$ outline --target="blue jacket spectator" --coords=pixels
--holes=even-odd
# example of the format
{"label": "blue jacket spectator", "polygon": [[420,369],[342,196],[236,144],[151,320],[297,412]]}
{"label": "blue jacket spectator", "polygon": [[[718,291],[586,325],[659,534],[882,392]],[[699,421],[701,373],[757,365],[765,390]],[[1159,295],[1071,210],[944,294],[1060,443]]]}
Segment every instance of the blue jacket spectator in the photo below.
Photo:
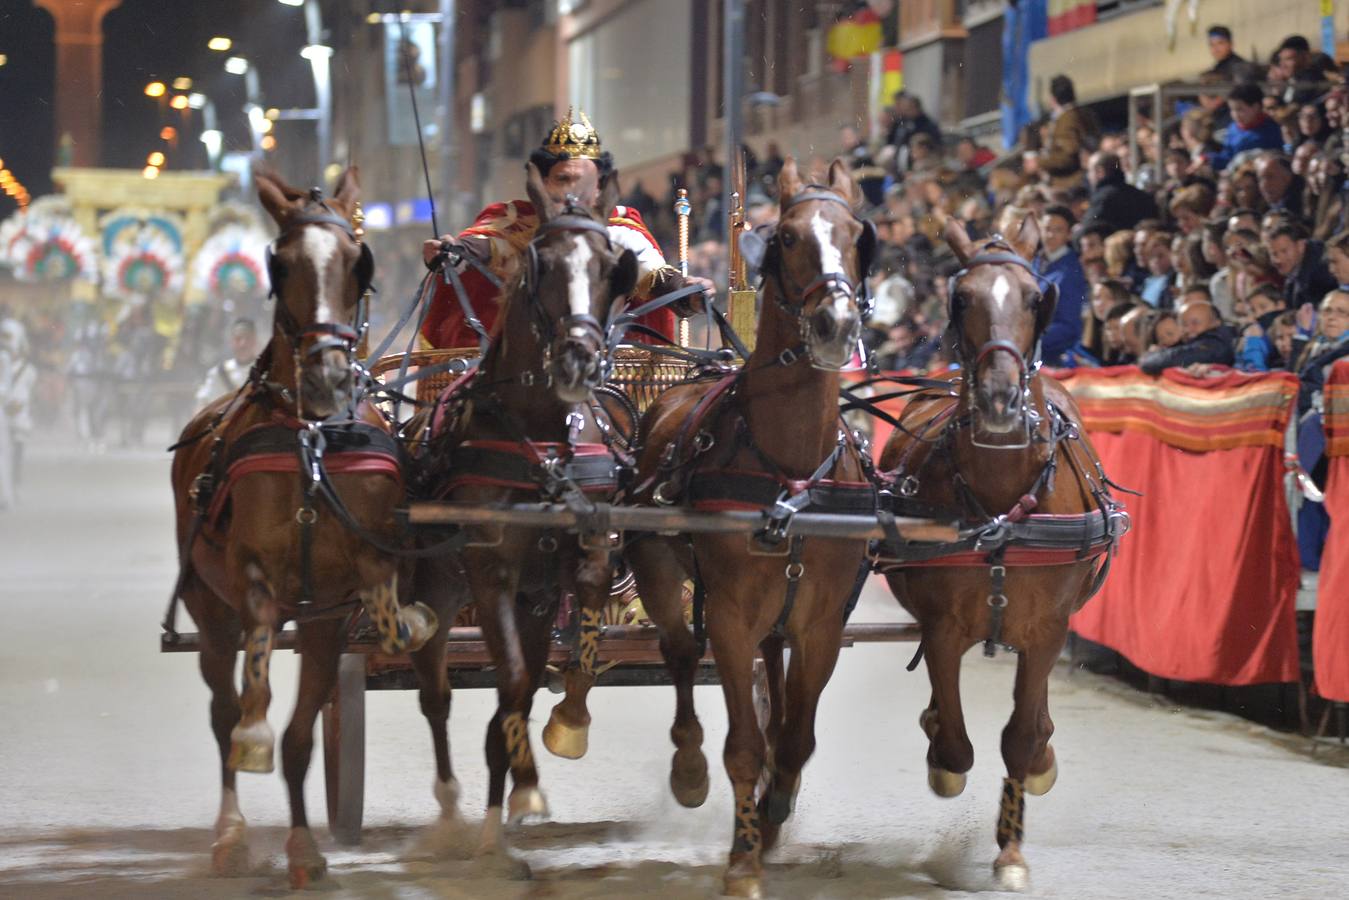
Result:
{"label": "blue jacket spectator", "polygon": [[1278,124],[1265,115],[1262,107],[1263,95],[1259,87],[1253,83],[1238,84],[1228,95],[1228,105],[1234,121],[1226,132],[1222,148],[1211,156],[1209,161],[1217,171],[1223,170],[1240,154],[1248,151],[1261,149],[1278,150],[1283,146],[1282,132]]}
{"label": "blue jacket spectator", "polygon": [[1082,313],[1089,291],[1089,285],[1079,259],[1069,243],[1069,238],[1076,219],[1067,207],[1055,205],[1045,209],[1041,222],[1042,253],[1036,258],[1036,270],[1046,281],[1058,287],[1058,298],[1052,321],[1042,337],[1042,358],[1046,365],[1061,365],[1063,354],[1078,344],[1082,337],[1083,327]]}

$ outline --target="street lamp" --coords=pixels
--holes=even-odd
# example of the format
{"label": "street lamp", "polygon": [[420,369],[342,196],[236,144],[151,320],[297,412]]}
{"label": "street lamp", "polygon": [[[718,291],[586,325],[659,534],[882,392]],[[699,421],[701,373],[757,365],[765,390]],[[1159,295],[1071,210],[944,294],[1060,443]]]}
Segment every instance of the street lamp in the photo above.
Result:
{"label": "street lamp", "polygon": [[229,37],[221,36],[215,36],[210,39],[207,45],[209,50],[220,52],[228,52],[232,47],[232,41]]}
{"label": "street lamp", "polygon": [[146,85],[144,92],[146,96],[153,98],[161,98],[166,92],[166,86],[161,82],[155,81]]}
{"label": "street lamp", "polygon": [[236,75],[244,75],[250,70],[250,66],[247,60],[242,57],[234,56],[226,59],[224,66],[226,72]]}
{"label": "street lamp", "polygon": [[300,55],[310,62],[313,74],[316,100],[316,116],[319,171],[325,171],[329,165],[330,157],[332,120],[331,61],[333,49],[323,43],[323,32],[321,11],[317,0],[278,0],[286,6],[304,7],[307,45],[300,51]]}

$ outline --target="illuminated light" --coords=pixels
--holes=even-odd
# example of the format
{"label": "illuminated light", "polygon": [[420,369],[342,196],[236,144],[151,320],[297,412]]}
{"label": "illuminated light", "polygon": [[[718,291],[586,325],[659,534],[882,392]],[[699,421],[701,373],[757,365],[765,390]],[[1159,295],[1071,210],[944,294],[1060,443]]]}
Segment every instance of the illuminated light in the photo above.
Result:
{"label": "illuminated light", "polygon": [[383,15],[379,13],[371,13],[367,15],[366,20],[367,24],[375,25],[383,23]]}
{"label": "illuminated light", "polygon": [[279,0],[282,4],[294,7],[299,7],[304,5],[305,0]]}
{"label": "illuminated light", "polygon": [[209,129],[202,132],[199,139],[206,146],[208,154],[213,158],[219,155],[223,142],[223,136],[222,132],[216,129]]}
{"label": "illuminated light", "polygon": [[266,134],[271,132],[273,128],[273,123],[271,120],[264,118],[259,125],[259,129],[262,133]]}
{"label": "illuminated light", "polygon": [[268,108],[265,113],[266,118],[273,121],[277,120],[280,116],[280,110],[276,108]]}
{"label": "illuminated light", "polygon": [[182,94],[173,96],[170,102],[170,106],[177,110],[184,110],[189,108],[189,100],[187,96]]}
{"label": "illuminated light", "polygon": [[165,161],[165,154],[159,151],[153,151],[147,158],[147,162],[149,166],[160,167],[164,165]]}
{"label": "illuminated light", "polygon": [[154,98],[162,97],[166,92],[166,86],[161,82],[156,81],[148,84],[144,90],[145,95]]}
{"label": "illuminated light", "polygon": [[236,56],[227,58],[224,65],[226,72],[236,75],[243,75],[247,73],[249,69],[249,63],[246,59]]}
{"label": "illuminated light", "polygon": [[5,66],[8,62],[8,56],[5,54],[0,54],[0,67]]}
{"label": "illuminated light", "polygon": [[232,41],[229,37],[221,36],[216,36],[209,40],[207,45],[209,50],[220,52],[229,51],[232,47]]}
{"label": "illuminated light", "polygon": [[341,165],[337,163],[331,163],[324,169],[324,174],[326,182],[335,182],[342,173],[343,170]]}
{"label": "illuminated light", "polygon": [[147,165],[142,171],[142,175],[144,178],[153,180],[159,176],[160,171],[158,167],[150,165]]}
{"label": "illuminated light", "polygon": [[172,141],[177,139],[177,130],[172,126],[165,126],[160,133],[160,139],[167,141]]}
{"label": "illuminated light", "polygon": [[173,89],[177,91],[189,91],[192,87],[193,83],[191,78],[187,77],[177,77],[172,83]]}
{"label": "illuminated light", "polygon": [[318,44],[312,44],[304,47],[300,52],[300,56],[312,62],[322,59],[330,58],[333,54],[333,49],[329,46]]}
{"label": "illuminated light", "polygon": [[274,136],[269,134],[263,137],[260,145],[264,151],[272,151],[276,146],[277,142]]}
{"label": "illuminated light", "polygon": [[194,92],[188,96],[188,104],[193,109],[201,109],[207,104],[207,99],[204,94]]}

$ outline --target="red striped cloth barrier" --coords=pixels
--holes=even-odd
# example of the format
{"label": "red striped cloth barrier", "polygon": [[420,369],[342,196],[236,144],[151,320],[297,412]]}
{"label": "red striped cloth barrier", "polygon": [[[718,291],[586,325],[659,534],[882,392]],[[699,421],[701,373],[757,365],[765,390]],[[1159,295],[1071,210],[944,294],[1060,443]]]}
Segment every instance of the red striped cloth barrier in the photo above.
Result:
{"label": "red striped cloth barrier", "polygon": [[1324,393],[1325,405],[1324,423],[1326,431],[1329,468],[1324,504],[1331,521],[1320,572],[1316,615],[1313,630],[1313,659],[1316,692],[1326,699],[1349,703],[1349,359],[1335,363]]}

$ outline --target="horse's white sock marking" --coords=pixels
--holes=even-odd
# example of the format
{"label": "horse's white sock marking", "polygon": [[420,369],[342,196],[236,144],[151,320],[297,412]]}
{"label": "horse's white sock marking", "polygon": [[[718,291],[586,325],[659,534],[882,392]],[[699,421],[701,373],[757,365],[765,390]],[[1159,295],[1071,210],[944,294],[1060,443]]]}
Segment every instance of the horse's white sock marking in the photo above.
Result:
{"label": "horse's white sock marking", "polygon": [[817,211],[811,221],[811,227],[820,247],[821,273],[843,273],[842,253],[832,240],[833,224],[823,217],[822,213]]}
{"label": "horse's white sock marking", "polygon": [[333,257],[338,251],[338,241],[336,235],[324,228],[311,227],[304,230],[303,244],[305,253],[315,268],[316,302],[317,308],[316,321],[336,321],[329,303],[328,268]]}
{"label": "horse's white sock marking", "polygon": [[589,314],[591,295],[590,282],[588,265],[593,255],[590,247],[584,236],[578,235],[574,239],[574,249],[567,255],[567,263],[569,270],[569,305],[572,314],[578,316]]}
{"label": "horse's white sock marking", "polygon": [[991,288],[991,292],[994,299],[998,305],[999,309],[1003,308],[1011,291],[1011,287],[1010,283],[1005,275],[999,274]]}

